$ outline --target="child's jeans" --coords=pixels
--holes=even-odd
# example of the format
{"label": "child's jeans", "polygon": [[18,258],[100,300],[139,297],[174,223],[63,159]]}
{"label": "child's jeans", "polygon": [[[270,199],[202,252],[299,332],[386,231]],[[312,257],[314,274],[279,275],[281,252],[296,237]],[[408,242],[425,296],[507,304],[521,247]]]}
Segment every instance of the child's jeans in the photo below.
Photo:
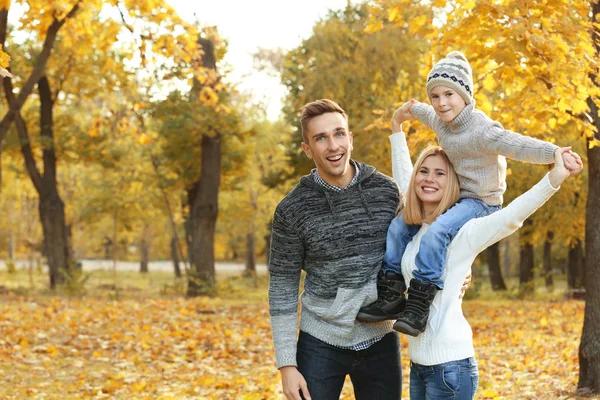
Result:
{"label": "child's jeans", "polygon": [[[471,198],[463,198],[435,220],[421,239],[419,251],[415,260],[417,268],[413,273],[415,279],[421,282],[435,284],[439,289],[443,289],[442,273],[446,258],[448,246],[457,233],[469,220],[489,215],[501,208],[501,206],[489,206],[482,200]],[[391,223],[387,234],[383,268],[384,272],[393,271],[397,273],[401,272],[400,264],[407,245],[420,229],[420,225],[407,225],[400,213]]]}

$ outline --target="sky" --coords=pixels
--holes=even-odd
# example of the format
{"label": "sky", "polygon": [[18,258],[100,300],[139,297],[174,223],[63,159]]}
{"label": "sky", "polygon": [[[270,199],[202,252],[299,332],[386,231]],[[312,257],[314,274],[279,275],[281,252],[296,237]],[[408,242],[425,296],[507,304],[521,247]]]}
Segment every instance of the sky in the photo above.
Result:
{"label": "sky", "polygon": [[310,36],[313,25],[331,9],[337,10],[345,7],[349,0],[304,0],[300,1],[278,0],[167,0],[181,16],[192,22],[197,18],[202,25],[216,25],[220,34],[229,42],[228,51],[225,60],[232,68],[230,80],[239,84],[240,90],[252,92],[257,98],[265,100],[268,105],[267,114],[270,119],[276,119],[279,115],[285,90],[278,78],[253,70],[252,54],[259,48],[282,48],[288,50],[299,45],[302,40]]}

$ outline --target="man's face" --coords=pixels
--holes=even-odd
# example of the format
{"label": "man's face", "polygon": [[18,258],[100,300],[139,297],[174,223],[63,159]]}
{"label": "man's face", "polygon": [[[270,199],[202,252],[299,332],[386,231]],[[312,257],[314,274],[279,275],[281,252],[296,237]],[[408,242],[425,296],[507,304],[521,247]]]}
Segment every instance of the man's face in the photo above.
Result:
{"label": "man's face", "polygon": [[348,129],[347,121],[340,113],[332,112],[321,115],[310,120],[307,125],[306,139],[307,143],[302,142],[302,148],[309,159],[313,159],[319,174],[323,180],[332,185],[340,187],[346,187],[351,181],[354,175],[353,168],[349,167],[353,141],[352,134]]}

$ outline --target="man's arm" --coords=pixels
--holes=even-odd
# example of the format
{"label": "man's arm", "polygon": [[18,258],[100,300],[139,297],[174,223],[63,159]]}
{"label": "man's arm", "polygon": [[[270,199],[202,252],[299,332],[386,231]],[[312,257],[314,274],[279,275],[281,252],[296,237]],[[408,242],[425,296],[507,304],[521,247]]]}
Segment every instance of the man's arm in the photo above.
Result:
{"label": "man's arm", "polygon": [[286,218],[286,212],[282,210],[280,205],[276,209],[273,221],[269,266],[270,283],[269,288],[269,308],[277,365],[281,374],[283,390],[287,400],[300,400],[299,389],[306,399],[310,399],[305,380],[296,367],[298,304],[298,295],[301,272],[304,254],[303,242],[291,223]]}

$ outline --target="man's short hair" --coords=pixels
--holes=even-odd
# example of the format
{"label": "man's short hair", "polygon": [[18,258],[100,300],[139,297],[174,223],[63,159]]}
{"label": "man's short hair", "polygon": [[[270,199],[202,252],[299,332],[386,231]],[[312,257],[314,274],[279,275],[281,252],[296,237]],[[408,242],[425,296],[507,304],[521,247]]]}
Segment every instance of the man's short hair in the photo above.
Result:
{"label": "man's short hair", "polygon": [[339,113],[348,121],[347,113],[334,101],[327,99],[321,99],[319,100],[308,103],[302,107],[300,119],[301,123],[302,135],[304,143],[308,143],[307,133],[308,129],[307,127],[310,120],[321,115],[328,113],[335,112]]}

